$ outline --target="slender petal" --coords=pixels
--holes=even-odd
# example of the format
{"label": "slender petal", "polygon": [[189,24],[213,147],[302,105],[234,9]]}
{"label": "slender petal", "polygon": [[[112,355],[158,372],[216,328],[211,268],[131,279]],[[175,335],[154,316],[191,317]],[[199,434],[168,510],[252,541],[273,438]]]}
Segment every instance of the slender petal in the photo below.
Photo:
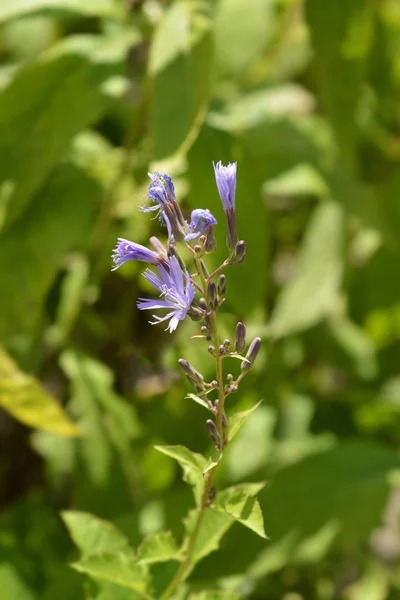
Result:
{"label": "slender petal", "polygon": [[167,225],[169,235],[173,235],[176,241],[182,239],[188,231],[189,227],[182,214],[176,199],[174,186],[170,176],[165,174],[155,172],[148,174],[151,180],[148,192],[148,199],[153,203],[140,208],[144,212],[158,211],[162,223]]}
{"label": "slender petal", "polygon": [[167,264],[159,264],[155,273],[149,269],[145,271],[144,276],[160,293],[164,300],[156,299],[146,299],[140,298],[137,305],[140,310],[153,310],[163,308],[171,308],[172,310],[166,315],[162,317],[153,314],[154,321],[149,321],[152,325],[169,319],[169,323],[167,329],[171,332],[175,330],[179,322],[185,318],[187,313],[190,308],[194,298],[194,289],[190,281],[190,277],[187,271],[183,273],[176,257],[172,256],[168,260]]}
{"label": "slender petal", "polygon": [[230,163],[226,166],[222,165],[220,160],[214,167],[216,182],[223,206],[227,223],[227,236],[226,243],[231,252],[235,249],[238,239],[236,228],[235,194],[236,192],[236,177],[237,163]]}
{"label": "slender petal", "polygon": [[111,270],[115,270],[127,261],[134,260],[151,263],[151,264],[156,265],[163,261],[165,259],[157,253],[141,245],[122,238],[118,238],[118,242],[113,254],[112,257],[115,267]]}
{"label": "slender petal", "polygon": [[191,221],[189,227],[191,232],[185,236],[185,242],[198,237],[205,232],[207,228],[216,225],[217,221],[208,209],[194,209],[191,214]]}

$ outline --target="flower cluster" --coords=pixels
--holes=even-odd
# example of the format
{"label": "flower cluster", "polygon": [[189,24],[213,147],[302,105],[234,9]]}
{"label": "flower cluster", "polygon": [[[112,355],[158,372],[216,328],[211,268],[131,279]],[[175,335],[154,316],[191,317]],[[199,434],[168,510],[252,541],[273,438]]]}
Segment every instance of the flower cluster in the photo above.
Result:
{"label": "flower cluster", "polygon": [[[113,256],[115,270],[128,261],[133,260],[145,262],[156,267],[157,272],[147,269],[143,275],[158,291],[160,299],[139,299],[138,308],[142,310],[168,309],[170,311],[163,318],[153,314],[153,324],[169,320],[167,328],[170,332],[175,330],[179,322],[187,316],[196,319],[202,316],[201,309],[192,306],[195,299],[195,284],[177,251],[176,242],[184,242],[192,253],[197,254],[212,252],[216,246],[214,231],[217,221],[208,208],[192,210],[190,224],[186,221],[176,200],[174,185],[169,174],[149,173],[150,181],[148,192],[148,202],[140,208],[144,212],[156,212],[162,223],[166,225],[168,233],[168,245],[166,250],[157,238],[151,238],[152,249],[119,237]],[[217,186],[222,202],[228,225],[227,244],[231,254],[229,260],[240,262],[244,259],[243,243],[236,249],[238,245],[236,229],[235,202],[236,180],[236,162],[224,167],[219,161],[214,167]],[[199,240],[203,245],[193,247],[190,243]]]}

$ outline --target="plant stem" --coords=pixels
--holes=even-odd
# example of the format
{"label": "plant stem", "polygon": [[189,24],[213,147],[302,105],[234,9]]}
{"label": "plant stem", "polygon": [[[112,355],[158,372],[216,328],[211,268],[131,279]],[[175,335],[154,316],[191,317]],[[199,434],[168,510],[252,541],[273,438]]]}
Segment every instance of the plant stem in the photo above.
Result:
{"label": "plant stem", "polygon": [[[160,600],[167,600],[172,596],[179,585],[184,582],[191,570],[192,564],[193,553],[197,539],[205,513],[209,506],[209,501],[212,484],[218,465],[216,465],[206,473],[203,492],[200,504],[198,508],[198,514],[194,528],[189,538],[185,552],[185,557],[171,582],[162,595]],[[222,365],[222,356],[218,353],[219,343],[219,339],[217,325],[216,312],[211,310],[211,333],[216,352],[216,379],[218,383],[218,409],[216,419],[216,426],[223,440],[223,434],[222,419],[223,419],[225,395],[224,391]],[[207,301],[207,281],[204,275],[199,256],[195,255],[195,261],[202,283]]]}

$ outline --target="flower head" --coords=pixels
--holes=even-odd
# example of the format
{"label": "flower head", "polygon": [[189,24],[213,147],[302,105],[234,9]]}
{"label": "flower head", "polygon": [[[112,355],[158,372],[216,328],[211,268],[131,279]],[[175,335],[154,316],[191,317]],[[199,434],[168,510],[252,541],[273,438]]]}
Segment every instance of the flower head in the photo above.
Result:
{"label": "flower head", "polygon": [[163,318],[153,314],[154,321],[149,323],[154,324],[170,319],[167,329],[171,332],[175,330],[179,322],[185,318],[194,298],[194,289],[191,283],[189,275],[187,271],[183,273],[176,257],[172,255],[166,264],[159,264],[157,267],[158,275],[149,269],[144,272],[144,277],[160,292],[160,296],[164,298],[163,300],[147,299],[140,298],[137,304],[139,309],[143,310],[166,309],[171,309]]}
{"label": "flower head", "polygon": [[166,174],[155,172],[148,174],[151,180],[148,192],[148,199],[154,203],[152,205],[140,207],[143,212],[148,212],[157,211],[162,222],[170,226],[171,231],[177,241],[182,239],[188,231],[188,225],[183,216],[176,200],[174,185],[170,176]]}
{"label": "flower head", "polygon": [[230,163],[226,166],[222,165],[221,160],[216,164],[213,163],[218,190],[223,204],[224,211],[235,210],[236,175],[237,167],[237,163]]}
{"label": "flower head", "polygon": [[194,209],[191,214],[191,221],[189,227],[191,232],[187,234],[184,239],[187,241],[196,238],[206,231],[208,227],[213,227],[217,222],[217,221],[208,209]]}
{"label": "flower head", "polygon": [[152,264],[157,265],[165,260],[163,256],[141,245],[122,238],[118,238],[118,242],[113,254],[112,258],[115,265],[112,270],[115,270],[127,261],[134,260],[151,263]]}
{"label": "flower head", "polygon": [[237,163],[230,163],[226,166],[222,165],[220,160],[214,167],[216,181],[226,217],[228,230],[226,243],[231,252],[235,247],[238,240],[236,229],[235,192],[236,194],[236,177]]}

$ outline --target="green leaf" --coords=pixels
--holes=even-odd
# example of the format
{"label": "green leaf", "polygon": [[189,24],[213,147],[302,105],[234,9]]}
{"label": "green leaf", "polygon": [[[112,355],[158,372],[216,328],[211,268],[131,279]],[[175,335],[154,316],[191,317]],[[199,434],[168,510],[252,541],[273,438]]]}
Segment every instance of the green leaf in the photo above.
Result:
{"label": "green leaf", "polygon": [[[234,522],[234,518],[226,513],[210,508],[204,514],[200,527],[199,533],[196,539],[193,552],[193,559],[195,563],[212,552],[217,549],[222,538]],[[184,521],[186,532],[189,537],[192,532],[196,523],[198,515],[198,510],[191,510]]]}
{"label": "green leaf", "polygon": [[64,511],[61,515],[63,520],[66,525],[73,540],[82,553],[83,557],[93,554],[100,554],[104,552],[123,553],[129,554],[132,550],[125,536],[113,525],[109,522],[98,518],[91,514],[75,511]]}
{"label": "green leaf", "polygon": [[231,441],[251,414],[255,411],[262,402],[261,400],[249,409],[244,411],[239,412],[234,414],[230,417],[228,422],[229,430],[228,440]]}
{"label": "green leaf", "polygon": [[325,108],[335,131],[345,157],[349,162],[353,163],[357,129],[356,112],[366,70],[366,62],[372,41],[373,25],[373,4],[367,0],[338,0],[326,3],[319,0],[305,0],[305,12],[315,53],[316,65]]}
{"label": "green leaf", "polygon": [[22,372],[10,357],[0,348],[0,406],[21,422],[32,427],[48,431],[65,437],[76,436],[82,434],[77,426],[69,419],[56,400],[42,388],[35,378]]}
{"label": "green leaf", "polygon": [[[74,165],[70,163],[64,163],[55,169],[40,192],[31,203],[29,208],[13,227],[0,237],[0,289],[7,289],[7,294],[3,294],[0,299],[0,308],[2,315],[0,322],[0,337],[7,338],[16,333],[32,330],[40,321],[45,296],[67,252],[87,246],[96,209],[103,195],[103,191],[99,184]],[[29,178],[29,168],[25,174],[21,176],[21,185],[25,186],[25,179]],[[19,277],[15,277],[15,270],[19,270]],[[23,168],[23,156],[21,156],[21,168]],[[8,267],[13,264],[13,270]]]}
{"label": "green leaf", "polygon": [[204,11],[204,4],[199,1],[188,2],[183,0],[177,0],[166,12],[153,38],[150,53],[149,71],[152,81],[152,91],[150,121],[150,128],[155,161],[163,159],[178,152],[185,152],[193,142],[204,119],[210,91],[212,59],[212,48],[209,18]]}
{"label": "green leaf", "polygon": [[[35,62],[29,63],[18,71],[9,83],[0,93],[0,125],[2,132],[0,143],[0,187],[5,195],[4,201],[6,205],[5,226],[9,225],[21,215],[45,181],[54,165],[65,152],[72,137],[82,129],[95,121],[104,113],[109,101],[100,88],[110,73],[110,65],[97,64],[93,44],[69,44],[65,43],[43,56]],[[58,203],[54,203],[55,211],[59,209]],[[64,226],[64,232],[70,229]],[[74,102],[79,98],[79,103]]]}
{"label": "green leaf", "polygon": [[116,8],[116,4],[111,0],[19,0],[14,0],[11,2],[2,2],[0,5],[0,22],[38,12],[50,10],[58,10],[69,11],[91,16],[107,17],[117,16],[119,13]]}
{"label": "green leaf", "polygon": [[343,215],[340,206],[333,202],[324,202],[317,206],[308,227],[302,247],[297,268],[293,277],[286,285],[279,295],[270,323],[270,332],[276,339],[308,328],[314,325],[329,314],[339,291],[342,274]]}
{"label": "green leaf", "polygon": [[214,450],[212,454],[209,458],[203,472],[203,476],[204,475],[209,471],[215,467],[219,463],[223,456],[223,453],[218,450]]}
{"label": "green leaf", "polygon": [[37,600],[37,596],[32,589],[30,589],[24,581],[22,574],[18,572],[17,568],[10,562],[2,560],[0,567],[0,577],[2,593],[2,598],[5,600],[13,600],[18,598],[18,600]]}
{"label": "green leaf", "polygon": [[191,399],[193,400],[200,405],[205,407],[208,410],[210,410],[210,408],[205,399],[195,394],[191,393],[188,393],[186,397]]}
{"label": "green leaf", "polygon": [[137,418],[133,406],[114,392],[113,385],[113,374],[105,365],[81,353],[70,350],[61,355],[61,366],[71,382],[71,410],[84,434],[76,445],[76,459],[80,476],[75,481],[75,502],[79,508],[96,514],[104,518],[110,518],[131,507],[132,464],[135,459],[131,442],[137,437],[139,430]]}
{"label": "green leaf", "polygon": [[138,565],[135,558],[129,555],[109,553],[102,553],[88,556],[70,566],[76,570],[87,575],[95,580],[105,581],[114,584],[131,589],[139,594],[144,598],[148,599],[149,595],[145,592],[149,585],[149,576],[147,568],[143,565]]}
{"label": "green leaf", "polygon": [[221,0],[217,5],[214,22],[216,53],[216,64],[219,72],[224,76],[230,76],[239,75],[261,57],[265,48],[273,33],[275,22],[274,16],[275,12],[273,0]]}
{"label": "green leaf", "polygon": [[199,592],[190,594],[189,599],[187,600],[241,600],[242,596],[235,593],[221,590],[206,590]]}
{"label": "green leaf", "polygon": [[162,446],[156,445],[155,449],[170,457],[175,459],[179,463],[183,469],[187,469],[190,471],[198,472],[202,472],[206,463],[206,459],[201,454],[192,452],[187,448],[183,446],[178,445],[172,446]]}
{"label": "green leaf", "polygon": [[253,487],[250,487],[251,495],[247,493],[246,485],[242,486],[235,486],[223,491],[217,498],[217,503],[219,507],[224,510],[236,520],[256,533],[261,537],[267,538],[264,529],[264,525],[262,513],[258,500],[252,496],[260,490],[260,484],[253,484]]}
{"label": "green leaf", "polygon": [[166,531],[150,535],[144,540],[138,550],[138,564],[146,564],[164,562],[174,559],[179,559],[180,553],[174,537],[170,531]]}
{"label": "green leaf", "polygon": [[154,446],[155,449],[170,457],[175,459],[179,463],[183,470],[184,474],[183,479],[188,483],[194,487],[194,495],[197,503],[199,504],[203,487],[203,472],[207,462],[204,456],[200,454],[191,452],[189,449],[183,446],[175,445],[177,446]]}

